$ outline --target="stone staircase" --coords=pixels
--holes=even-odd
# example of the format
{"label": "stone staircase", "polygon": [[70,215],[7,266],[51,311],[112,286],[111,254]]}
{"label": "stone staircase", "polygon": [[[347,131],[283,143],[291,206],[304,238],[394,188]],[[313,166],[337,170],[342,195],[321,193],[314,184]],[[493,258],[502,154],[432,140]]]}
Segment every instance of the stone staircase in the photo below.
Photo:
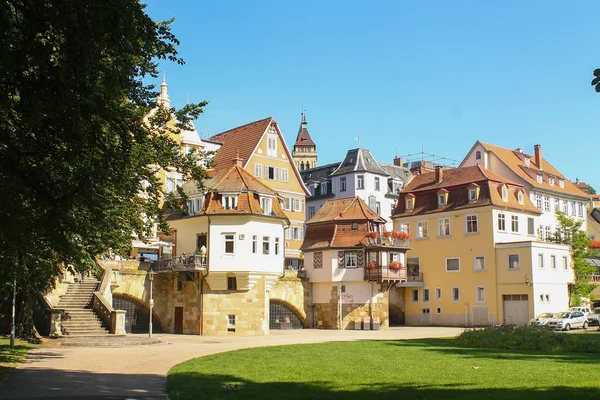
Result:
{"label": "stone staircase", "polygon": [[108,330],[104,328],[102,323],[91,307],[92,303],[93,294],[97,289],[99,285],[99,281],[94,278],[87,277],[81,282],[71,284],[64,296],[62,296],[56,308],[64,310],[62,325],[63,334],[70,337],[81,336],[105,336],[109,335]]}

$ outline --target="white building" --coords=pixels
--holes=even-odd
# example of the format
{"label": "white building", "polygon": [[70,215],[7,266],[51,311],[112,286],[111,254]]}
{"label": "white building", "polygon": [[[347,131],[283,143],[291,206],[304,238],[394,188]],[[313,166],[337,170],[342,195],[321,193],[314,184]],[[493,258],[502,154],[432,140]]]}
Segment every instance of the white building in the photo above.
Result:
{"label": "white building", "polygon": [[378,215],[388,220],[386,224],[386,230],[392,230],[392,224],[390,219],[398,196],[397,192],[413,178],[409,169],[401,165],[401,158],[396,158],[393,164],[387,164],[376,161],[368,149],[356,148],[348,151],[344,159],[341,163],[330,164],[307,170],[301,171],[302,179],[312,194],[307,199],[306,218],[308,222],[323,205],[326,201],[334,198],[359,197],[372,209],[376,211]]}

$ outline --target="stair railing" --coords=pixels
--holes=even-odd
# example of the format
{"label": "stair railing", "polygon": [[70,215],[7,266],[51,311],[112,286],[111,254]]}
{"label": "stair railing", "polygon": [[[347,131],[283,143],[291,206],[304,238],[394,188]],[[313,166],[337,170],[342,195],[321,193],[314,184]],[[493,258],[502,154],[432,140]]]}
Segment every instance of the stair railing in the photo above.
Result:
{"label": "stair railing", "polygon": [[125,317],[126,311],[122,310],[114,310],[111,304],[107,299],[110,294],[110,283],[112,272],[112,268],[104,268],[100,266],[102,270],[102,276],[99,288],[93,294],[93,310],[109,329],[110,333],[120,335],[126,334],[125,325]]}

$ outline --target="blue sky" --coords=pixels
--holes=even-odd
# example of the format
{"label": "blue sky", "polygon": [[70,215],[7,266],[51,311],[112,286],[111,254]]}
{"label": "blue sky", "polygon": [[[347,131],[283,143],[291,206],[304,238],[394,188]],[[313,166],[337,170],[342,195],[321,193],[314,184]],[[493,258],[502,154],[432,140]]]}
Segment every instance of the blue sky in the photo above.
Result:
{"label": "blue sky", "polygon": [[370,149],[377,161],[391,162],[397,151],[399,155],[424,152],[461,161],[476,140],[533,153],[533,144],[541,143],[544,156],[568,178],[584,180],[600,191],[600,176],[598,165],[600,97],[590,85],[593,69],[600,66],[599,27],[596,2],[522,1],[425,1],[415,2],[393,1],[218,1],[148,0],[148,13],[157,21],[174,17],[173,31],[182,43],[178,50],[187,63],[183,66],[163,62],[160,69],[167,73],[170,97],[175,107],[185,105],[187,95],[191,101],[211,101],[195,125],[206,136],[272,115],[279,123],[291,148],[299,127],[302,102],[306,110],[310,133],[318,148],[320,165],[341,160],[348,149],[358,147],[355,138],[360,133],[361,147]]}

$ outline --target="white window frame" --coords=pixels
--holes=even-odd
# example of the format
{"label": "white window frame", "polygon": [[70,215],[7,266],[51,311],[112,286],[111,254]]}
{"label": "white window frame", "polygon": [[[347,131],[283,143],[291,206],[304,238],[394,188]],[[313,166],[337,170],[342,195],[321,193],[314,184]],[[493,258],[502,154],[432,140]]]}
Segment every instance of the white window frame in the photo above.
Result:
{"label": "white window frame", "polygon": [[446,205],[446,194],[439,194],[438,197],[438,206],[442,206]]}
{"label": "white window frame", "polygon": [[505,202],[509,201],[508,200],[508,189],[505,187],[503,187],[502,190],[502,200]]}
{"label": "white window frame", "polygon": [[556,211],[560,211],[560,199],[556,198],[554,200],[554,210]]}
{"label": "white window frame", "polygon": [[498,213],[497,220],[497,225],[498,231],[502,232],[506,232],[506,214],[504,213]]}
{"label": "white window frame", "polygon": [[281,168],[281,181],[284,182],[288,182],[289,180],[289,176],[288,169],[286,168]]}
{"label": "white window frame", "polygon": [[236,315],[230,314],[228,314],[228,326],[235,326],[236,324]]}
{"label": "white window frame", "polygon": [[544,211],[547,212],[551,211],[550,201],[550,197],[548,196],[544,196]]}
{"label": "white window frame", "polygon": [[253,235],[252,238],[252,253],[255,254],[257,253],[257,235]]}
{"label": "white window frame", "polygon": [[422,221],[417,221],[417,239],[427,239],[428,237],[428,222],[429,221],[426,220]]}
{"label": "white window frame", "polygon": [[237,205],[238,195],[230,194],[223,194],[222,197],[222,208],[225,210],[237,210]]}
{"label": "white window frame", "polygon": [[519,216],[517,215],[511,215],[511,232],[516,233],[520,232],[519,231]]}
{"label": "white window frame", "polygon": [[254,169],[254,174],[256,178],[262,178],[263,166],[262,164],[255,164]]}
{"label": "white window frame", "polygon": [[[474,258],[474,271],[479,272],[486,271],[486,262],[485,255],[475,255]],[[482,261],[483,268],[477,268],[478,264],[478,259],[483,259],[483,263]]]}
{"label": "white window frame", "polygon": [[357,255],[357,253],[353,252],[346,252],[344,255],[344,268],[349,269],[353,269],[358,268]]}
{"label": "white window frame", "polygon": [[[535,236],[535,219],[532,217],[528,217],[527,220],[527,234],[531,236]],[[533,229],[530,229],[531,228]]]}
{"label": "white window frame", "polygon": [[568,270],[569,265],[568,261],[568,257],[567,256],[563,256],[562,258],[563,262],[563,270]]}
{"label": "white window frame", "polygon": [[430,301],[430,289],[428,288],[423,288],[422,291],[422,303],[429,303]]}
{"label": "white window frame", "polygon": [[357,175],[357,190],[364,190],[365,188],[365,176],[363,175]]}
{"label": "white window frame", "polygon": [[537,192],[535,196],[536,198],[536,206],[541,212],[543,209],[543,198],[542,194],[538,193]]}
{"label": "white window frame", "polygon": [[308,209],[308,220],[309,220],[315,215],[316,211],[315,206],[309,206]]}
{"label": "white window frame", "polygon": [[[419,289],[412,289],[411,294],[411,303],[418,303],[419,301]],[[416,294],[416,300],[415,297],[415,292]]]}
{"label": "white window frame", "polygon": [[[451,299],[453,303],[457,303],[460,302],[460,287],[456,286],[453,286],[451,292]],[[458,295],[458,296],[455,297],[455,290]]]}
{"label": "white window frame", "polygon": [[345,192],[347,190],[346,181],[346,177],[341,177],[340,180],[340,192]]}
{"label": "white window frame", "polygon": [[[235,233],[227,232],[228,233],[223,233],[224,246],[223,250],[225,255],[234,255],[235,253]],[[227,242],[231,243],[232,251],[230,252],[227,251]]]}
{"label": "white window frame", "polygon": [[374,180],[374,190],[376,191],[380,191],[380,179],[379,177],[375,177]]}
{"label": "white window frame", "polygon": [[545,268],[544,263],[544,254],[542,253],[538,253],[538,258],[537,256],[538,262],[538,267],[539,269],[543,269]]}
{"label": "white window frame", "polygon": [[484,303],[486,300],[486,291],[484,286],[477,286],[476,289],[476,302],[480,303]]}
{"label": "white window frame", "polygon": [[[474,234],[479,233],[478,214],[468,214],[466,215],[465,216],[465,233],[468,234]],[[473,222],[475,226],[475,230],[469,230],[472,229],[472,228]]]}
{"label": "white window frame", "polygon": [[271,254],[270,253],[270,237],[268,236],[263,236],[262,239],[262,254],[267,255]]}
{"label": "white window frame", "polygon": [[264,215],[271,215],[272,213],[272,199],[269,197],[261,197],[261,206]]}
{"label": "white window frame", "polygon": [[451,235],[451,231],[450,218],[441,218],[439,219],[438,220],[438,237],[450,237]]}
{"label": "white window frame", "polygon": [[556,270],[557,269],[556,256],[557,255],[550,255],[550,267],[552,270]]}
{"label": "white window frame", "polygon": [[578,202],[577,205],[578,217],[583,217],[583,204],[582,202]]}
{"label": "white window frame", "polygon": [[477,200],[477,194],[476,189],[469,189],[469,199],[470,201],[474,201]]}
{"label": "white window frame", "polygon": [[268,136],[267,145],[267,156],[277,158],[277,135],[275,134],[270,134],[269,132]]}
{"label": "white window frame", "polygon": [[[519,270],[520,268],[520,255],[518,254],[509,254],[508,257],[508,269],[511,270]],[[511,264],[511,256],[516,256],[516,267],[513,267]]]}
{"label": "white window frame", "polygon": [[442,288],[440,287],[436,287],[435,290],[435,299],[438,300],[442,300],[442,294],[443,296]]}
{"label": "white window frame", "polygon": [[[279,169],[278,167],[270,166],[266,165],[268,166],[265,166],[265,174],[264,179],[276,181],[279,180]],[[269,172],[271,169],[273,173],[272,174],[273,178],[269,177],[270,173]]]}
{"label": "white window frame", "polygon": [[[449,257],[445,258],[445,271],[451,273],[460,272],[460,257]],[[451,260],[458,260],[458,269],[453,270],[449,270],[448,267],[448,261]]]}
{"label": "white window frame", "polygon": [[279,255],[279,251],[280,239],[279,237],[275,237],[274,248],[274,253],[275,255]]}
{"label": "white window frame", "polygon": [[546,226],[545,227],[545,234],[544,236],[546,241],[547,241],[551,240],[552,236],[552,232],[551,227],[552,226],[548,225]]}

